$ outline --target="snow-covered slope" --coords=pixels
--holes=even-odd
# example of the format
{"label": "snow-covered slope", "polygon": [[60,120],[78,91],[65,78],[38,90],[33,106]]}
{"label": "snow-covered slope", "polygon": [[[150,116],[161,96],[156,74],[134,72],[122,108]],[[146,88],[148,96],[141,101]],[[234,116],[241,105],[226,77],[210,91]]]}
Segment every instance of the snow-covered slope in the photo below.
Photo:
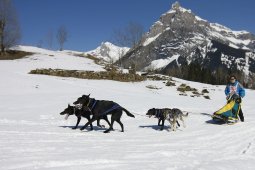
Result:
{"label": "snow-covered slope", "polygon": [[96,57],[104,60],[108,62],[116,62],[120,58],[126,54],[126,52],[130,49],[127,47],[120,47],[113,44],[109,42],[102,42],[101,45],[94,50],[86,52],[84,53],[92,55]]}
{"label": "snow-covered slope", "polygon": [[[243,110],[246,122],[233,125],[218,125],[210,123],[210,114],[225,104],[224,86],[215,86],[186,81],[174,78],[178,87],[182,82],[200,90],[208,89],[211,101],[200,97],[180,96],[175,87],[166,87],[162,81],[146,81],[138,83],[125,83],[113,81],[93,80],[84,80],[72,78],[54,77],[26,74],[30,69],[47,67],[56,68],[94,70],[102,70],[101,66],[96,65],[90,60],[61,53],[30,47],[21,47],[25,50],[36,52],[33,56],[22,59],[10,61],[0,60],[0,75],[1,79],[0,88],[0,166],[0,170],[31,170],[35,169],[44,170],[76,170],[93,169],[114,170],[118,169],[127,170],[145,169],[149,170],[158,169],[188,170],[193,169],[207,170],[224,169],[253,170],[255,158],[255,111],[254,104],[255,96],[253,90],[246,90],[247,94],[243,101]],[[76,124],[76,117],[71,117],[66,121],[59,113],[65,109],[68,103],[71,103],[83,94],[89,94],[97,99],[113,100],[133,113],[137,118],[130,118],[124,112],[122,119],[125,129],[124,133],[119,132],[120,128],[118,124],[114,124],[115,131],[108,134],[101,133],[105,130],[94,126],[94,131],[83,131],[70,129]],[[180,127],[175,133],[167,129],[170,125],[166,122],[166,129],[160,132],[156,118],[149,118],[145,116],[146,111],[154,107],[158,108],[167,107],[171,108],[176,107],[191,113],[185,120],[187,128]],[[149,85],[159,86],[160,90],[153,90],[145,87]],[[81,126],[85,123],[85,119],[81,120]],[[107,126],[105,121],[100,122]]]}
{"label": "snow-covered slope", "polygon": [[[57,52],[44,49],[30,46],[17,46],[19,47],[15,47],[15,49],[34,53],[33,55],[25,58],[26,59],[15,60],[12,62],[13,66],[14,64],[13,69],[17,68],[15,66],[16,64],[18,68],[21,64],[21,69],[26,73],[33,69],[40,68],[50,68],[55,69],[57,68],[62,69],[85,70],[104,71],[103,66],[96,65],[92,60],[85,58],[72,55],[70,54],[72,53],[79,53],[77,52],[71,52],[68,54],[69,52],[57,51]],[[8,61],[0,61],[3,63],[7,62],[8,64]],[[19,72],[21,71],[20,69]]]}

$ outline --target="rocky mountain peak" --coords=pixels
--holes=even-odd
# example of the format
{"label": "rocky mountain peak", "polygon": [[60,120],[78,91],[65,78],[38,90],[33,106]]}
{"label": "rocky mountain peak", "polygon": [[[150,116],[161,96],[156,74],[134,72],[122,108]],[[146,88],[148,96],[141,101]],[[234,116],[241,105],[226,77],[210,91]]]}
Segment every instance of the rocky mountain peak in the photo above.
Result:
{"label": "rocky mountain peak", "polygon": [[171,32],[176,35],[180,33],[187,32],[198,32],[203,34],[207,31],[202,31],[208,29],[210,25],[209,22],[195,15],[191,10],[187,9],[184,8],[180,6],[179,2],[175,2],[172,6],[172,8],[167,12],[161,15],[158,21],[153,24],[150,29],[148,33],[143,37],[142,41],[144,46],[148,45],[149,44],[154,40],[159,37],[162,33],[167,32]]}
{"label": "rocky mountain peak", "polygon": [[176,2],[172,4],[172,9],[175,10],[179,10],[180,6],[180,4],[177,0]]}

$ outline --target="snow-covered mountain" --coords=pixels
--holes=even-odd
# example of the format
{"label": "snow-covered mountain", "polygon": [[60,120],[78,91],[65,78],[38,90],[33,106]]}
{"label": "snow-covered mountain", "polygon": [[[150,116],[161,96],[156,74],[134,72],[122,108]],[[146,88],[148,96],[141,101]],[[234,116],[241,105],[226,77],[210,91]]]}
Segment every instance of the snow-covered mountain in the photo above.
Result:
{"label": "snow-covered mountain", "polygon": [[190,10],[181,7],[177,1],[169,11],[161,15],[160,19],[152,25],[149,31],[144,36],[138,46],[130,50],[124,57],[122,61],[125,67],[129,67],[132,63],[136,63],[137,69],[141,70],[152,69],[157,69],[167,74],[177,68],[183,68],[191,63],[197,63],[202,67],[210,69],[212,71],[222,68],[226,70],[235,70],[244,71],[246,75],[248,75],[255,72],[255,35],[246,31],[234,31],[222,25],[215,23],[211,23],[197,16]]}
{"label": "snow-covered mountain", "polygon": [[96,57],[104,60],[108,62],[115,62],[125,55],[130,48],[126,47],[120,47],[113,44],[109,42],[102,42],[101,45],[94,50],[86,52],[85,53]]}
{"label": "snow-covered mountain", "polygon": [[[19,46],[17,49],[35,53],[19,60],[0,60],[0,75],[1,79],[0,88],[0,169],[5,170],[82,170],[86,169],[93,170],[141,170],[167,169],[182,170],[214,170],[218,169],[225,170],[231,169],[244,170],[253,170],[255,158],[255,123],[254,90],[246,90],[246,95],[243,100],[242,106],[246,122],[241,122],[234,125],[220,125],[212,123],[210,115],[225,104],[224,86],[215,86],[173,78],[177,86],[165,86],[164,81],[155,81],[149,80],[141,82],[132,83],[103,80],[91,80],[28,74],[30,70],[38,68],[54,68],[78,70],[103,71],[102,66],[97,65],[90,59],[69,54],[32,47]],[[120,127],[118,123],[113,124],[114,131],[109,134],[103,134],[104,128],[97,127],[93,122],[94,130],[85,129],[84,131],[72,130],[76,123],[77,118],[71,115],[67,121],[59,114],[67,107],[68,103],[72,104],[75,100],[83,94],[89,94],[93,97],[100,100],[113,100],[134,114],[136,118],[131,118],[123,114],[121,120],[124,125],[124,133],[120,132]],[[162,132],[157,125],[158,121],[156,118],[150,118],[145,116],[147,109],[154,108],[177,108],[189,112],[189,116],[185,118],[186,129],[182,126],[175,132],[169,131],[169,122],[165,122],[165,128]],[[186,84],[200,92],[203,88],[209,91],[210,100],[200,97],[191,97],[192,93],[187,91],[187,96],[180,95],[176,88],[182,84]],[[86,123],[86,119],[82,118],[80,123],[79,128]],[[150,85],[158,87],[158,90],[145,87]],[[101,124],[108,128],[107,123],[101,120]]]}

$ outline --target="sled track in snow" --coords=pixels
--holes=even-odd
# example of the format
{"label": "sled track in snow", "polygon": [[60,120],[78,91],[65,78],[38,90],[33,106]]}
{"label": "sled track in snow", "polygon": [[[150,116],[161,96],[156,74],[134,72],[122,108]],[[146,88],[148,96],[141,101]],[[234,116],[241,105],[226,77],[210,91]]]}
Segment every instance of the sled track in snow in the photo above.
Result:
{"label": "sled track in snow", "polygon": [[255,138],[250,142],[249,142],[247,146],[242,152],[242,154],[244,154],[248,153],[252,145],[255,140]]}

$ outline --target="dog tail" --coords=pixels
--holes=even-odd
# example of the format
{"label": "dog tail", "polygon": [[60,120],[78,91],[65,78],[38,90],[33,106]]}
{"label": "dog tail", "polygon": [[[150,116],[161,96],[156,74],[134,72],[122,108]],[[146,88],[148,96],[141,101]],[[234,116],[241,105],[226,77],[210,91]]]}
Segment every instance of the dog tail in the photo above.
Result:
{"label": "dog tail", "polygon": [[134,115],[129,112],[129,111],[122,107],[122,110],[125,111],[127,115],[131,117],[136,117]]}
{"label": "dog tail", "polygon": [[188,111],[185,115],[184,113],[182,114],[185,118],[186,117],[189,115]]}

